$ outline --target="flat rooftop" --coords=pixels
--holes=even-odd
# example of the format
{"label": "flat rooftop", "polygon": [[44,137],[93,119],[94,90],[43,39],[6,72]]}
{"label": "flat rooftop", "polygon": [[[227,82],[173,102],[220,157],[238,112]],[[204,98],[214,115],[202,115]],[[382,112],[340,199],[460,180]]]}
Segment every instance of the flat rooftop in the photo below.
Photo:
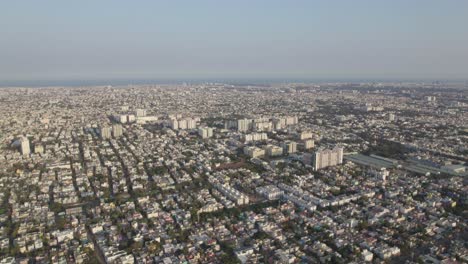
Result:
{"label": "flat rooftop", "polygon": [[349,154],[351,155],[346,155],[345,154],[344,159],[360,165],[367,166],[377,169],[388,168],[390,168],[394,167],[398,164],[396,160],[394,160],[374,155],[370,156],[368,156],[361,154]]}

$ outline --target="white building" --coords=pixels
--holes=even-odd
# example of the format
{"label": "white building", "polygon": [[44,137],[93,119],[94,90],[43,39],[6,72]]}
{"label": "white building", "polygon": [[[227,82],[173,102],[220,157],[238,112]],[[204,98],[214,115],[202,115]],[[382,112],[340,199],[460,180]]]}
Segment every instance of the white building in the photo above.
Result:
{"label": "white building", "polygon": [[198,130],[198,134],[203,138],[209,138],[213,136],[213,129],[208,127],[204,128],[199,128]]}
{"label": "white building", "polygon": [[31,151],[30,150],[30,143],[28,138],[26,137],[22,137],[20,140],[20,150],[23,156],[24,155],[29,155]]}
{"label": "white building", "polygon": [[268,138],[267,134],[265,133],[253,133],[251,134],[247,134],[243,136],[244,142],[258,141],[267,140]]}
{"label": "white building", "polygon": [[312,149],[315,145],[314,140],[308,139],[310,140],[305,140],[303,146],[304,144],[304,149]]}
{"label": "white building", "polygon": [[100,133],[101,138],[103,139],[107,139],[111,138],[111,134],[112,130],[111,128],[106,126],[107,127],[101,127],[99,131]]}
{"label": "white building", "polygon": [[121,115],[119,116],[118,116],[114,119],[117,119],[115,120],[123,124],[126,123],[127,123],[127,115]]}
{"label": "white building", "polygon": [[244,154],[248,155],[249,157],[254,158],[260,157],[265,155],[265,150],[255,147],[251,146],[247,146],[245,147],[244,148]]}
{"label": "white building", "polygon": [[136,112],[136,116],[138,117],[142,117],[146,116],[146,110],[144,109],[137,109]]}
{"label": "white building", "polygon": [[248,119],[241,119],[237,121],[237,130],[241,132],[244,132],[249,130],[250,128],[250,124],[251,126],[252,121]]}
{"label": "white building", "polygon": [[127,118],[128,123],[132,123],[136,121],[136,119],[135,115],[128,115]]}
{"label": "white building", "polygon": [[37,144],[35,144],[34,147],[34,153],[42,153],[44,152],[44,148],[43,145]]}
{"label": "white building", "polygon": [[123,129],[121,125],[117,125],[117,124],[112,126],[112,134],[114,138],[117,138],[123,135]]}
{"label": "white building", "polygon": [[[311,162],[314,169],[314,170],[318,170],[327,167],[331,166],[335,166],[342,163],[343,161],[343,148],[337,147],[333,148],[335,149],[328,149],[316,151],[310,158],[311,158]],[[305,158],[309,155],[304,155],[304,163],[308,162]]]}
{"label": "white building", "polygon": [[288,153],[288,154],[297,152],[297,143],[292,141],[286,141],[282,143],[283,151],[284,153]]}
{"label": "white building", "polygon": [[285,192],[281,190],[277,187],[273,185],[269,185],[265,186],[256,188],[257,193],[258,193],[266,198],[270,200],[275,200],[281,198],[284,193]]}
{"label": "white building", "polygon": [[272,145],[268,145],[264,147],[265,150],[267,155],[270,157],[281,156],[283,153],[283,149],[280,147]]}
{"label": "white building", "polygon": [[187,129],[195,129],[196,127],[196,120],[189,118],[190,119],[186,119]]}
{"label": "white building", "polygon": [[300,140],[303,140],[310,139],[314,136],[313,135],[311,131],[304,131],[302,132],[301,132],[299,136]]}
{"label": "white building", "polygon": [[187,120],[185,119],[181,120],[179,120],[178,123],[178,128],[182,130],[185,129],[187,129]]}
{"label": "white building", "polygon": [[176,119],[173,119],[169,121],[169,124],[170,128],[174,130],[178,130],[179,127],[178,122]]}

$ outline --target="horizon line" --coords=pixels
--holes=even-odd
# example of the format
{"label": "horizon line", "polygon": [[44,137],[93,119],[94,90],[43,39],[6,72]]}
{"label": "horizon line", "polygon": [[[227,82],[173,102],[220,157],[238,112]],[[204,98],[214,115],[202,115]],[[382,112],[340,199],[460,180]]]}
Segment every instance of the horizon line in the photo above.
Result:
{"label": "horizon line", "polygon": [[252,82],[252,84],[263,84],[303,82],[318,82],[322,83],[331,82],[345,83],[350,82],[357,82],[361,83],[372,82],[455,82],[459,83],[468,82],[468,78],[432,78],[404,77],[400,78],[394,77],[189,77],[167,78],[104,78],[75,78],[53,79],[8,80],[0,80],[0,87],[25,87],[30,86],[35,87],[78,86],[125,85],[166,84],[174,84],[191,82],[198,83],[203,83],[212,82],[228,84],[230,82]]}

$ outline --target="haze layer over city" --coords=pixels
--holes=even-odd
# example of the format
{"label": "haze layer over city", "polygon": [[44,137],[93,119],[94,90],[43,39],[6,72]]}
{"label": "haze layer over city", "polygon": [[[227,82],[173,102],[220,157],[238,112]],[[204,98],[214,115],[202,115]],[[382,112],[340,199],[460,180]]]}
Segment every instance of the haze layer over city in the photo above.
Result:
{"label": "haze layer over city", "polygon": [[181,263],[467,263],[468,87],[468,2],[451,0],[443,1],[265,1],[57,1],[11,1],[0,4],[0,162],[0,264],[33,263]]}

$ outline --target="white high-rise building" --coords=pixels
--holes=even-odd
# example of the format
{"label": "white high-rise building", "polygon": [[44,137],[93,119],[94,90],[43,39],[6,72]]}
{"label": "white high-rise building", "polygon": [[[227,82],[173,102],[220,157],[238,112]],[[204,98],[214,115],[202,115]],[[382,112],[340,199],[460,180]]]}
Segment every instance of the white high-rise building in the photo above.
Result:
{"label": "white high-rise building", "polygon": [[198,130],[198,134],[203,138],[209,138],[213,136],[213,129],[208,127],[204,128],[199,128]]}
{"label": "white high-rise building", "polygon": [[298,123],[298,119],[297,116],[292,116],[284,118],[286,119],[286,125],[293,125]]}
{"label": "white high-rise building", "polygon": [[244,146],[244,154],[248,155],[249,157],[254,158],[260,157],[265,155],[265,150],[257,147],[250,146],[246,146],[245,148]]}
{"label": "white high-rise building", "polygon": [[119,115],[121,116],[117,116],[116,119],[118,122],[123,123],[121,124],[127,123],[127,115]]}
{"label": "white high-rise building", "polygon": [[20,150],[23,156],[24,155],[29,155],[31,151],[30,150],[30,143],[28,138],[26,137],[22,137],[20,140]]}
{"label": "white high-rise building", "polygon": [[136,112],[136,116],[138,117],[142,117],[146,116],[146,110],[144,109],[137,109]]}
{"label": "white high-rise building", "polygon": [[343,161],[343,148],[337,147],[333,148],[335,149],[329,149],[321,150],[317,151],[312,155],[311,160],[314,170],[317,170],[331,166],[335,166],[342,163]]}
{"label": "white high-rise building", "polygon": [[196,120],[189,118],[191,119],[186,119],[187,127],[187,129],[195,129],[196,127]]}
{"label": "white high-rise building", "polygon": [[225,129],[237,129],[237,126],[238,124],[236,120],[229,120],[225,122]]}
{"label": "white high-rise building", "polygon": [[136,119],[135,115],[128,115],[127,118],[128,123],[132,123],[136,121]]}
{"label": "white high-rise building", "polygon": [[241,119],[237,121],[237,130],[241,132],[244,132],[249,130],[251,122],[251,120],[247,119]]}
{"label": "white high-rise building", "polygon": [[311,131],[305,131],[301,132],[299,137],[301,141],[302,140],[311,139],[313,135]]}
{"label": "white high-rise building", "polygon": [[284,154],[285,153],[293,153],[297,152],[297,143],[292,141],[284,141],[282,145]]}
{"label": "white high-rise building", "polygon": [[309,140],[305,140],[304,143],[304,149],[307,149],[305,150],[313,148],[315,144],[314,145],[314,140],[308,139]]}
{"label": "white high-rise building", "polygon": [[169,121],[169,124],[170,128],[174,130],[178,130],[179,127],[178,122],[176,119],[173,119]]}
{"label": "white high-rise building", "polygon": [[111,135],[112,130],[111,127],[101,127],[100,130],[100,135],[102,139],[107,139],[111,138],[112,134]]}
{"label": "white high-rise building", "polygon": [[112,134],[114,138],[117,138],[123,135],[123,129],[121,125],[113,125],[112,128]]}
{"label": "white high-rise building", "polygon": [[266,154],[270,157],[281,156],[283,153],[283,149],[281,147],[273,145],[266,145],[264,148],[266,152]]}
{"label": "white high-rise building", "polygon": [[43,146],[39,144],[35,144],[34,147],[34,153],[38,154],[39,153],[44,153],[44,148]]}
{"label": "white high-rise building", "polygon": [[179,120],[178,123],[178,128],[184,130],[182,129],[187,129],[187,120],[185,119],[181,120]]}
{"label": "white high-rise building", "polygon": [[273,126],[272,122],[268,121],[269,120],[265,120],[259,119],[261,120],[255,120],[252,124],[252,129],[255,131],[271,131]]}
{"label": "white high-rise building", "polygon": [[243,136],[243,140],[246,142],[257,141],[267,140],[268,138],[267,134],[265,133],[254,133],[250,134],[247,134]]}

